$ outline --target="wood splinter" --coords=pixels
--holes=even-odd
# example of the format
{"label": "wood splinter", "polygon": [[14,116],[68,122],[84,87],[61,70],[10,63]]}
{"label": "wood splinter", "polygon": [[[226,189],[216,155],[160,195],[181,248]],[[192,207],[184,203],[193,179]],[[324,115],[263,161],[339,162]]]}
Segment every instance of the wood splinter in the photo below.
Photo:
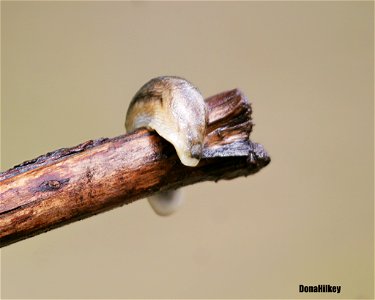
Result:
{"label": "wood splinter", "polygon": [[203,181],[217,181],[223,179],[231,179],[256,173],[270,163],[270,158],[262,145],[250,141],[249,137],[253,124],[251,120],[251,106],[241,91],[234,89],[205,99],[208,110],[208,124],[204,144],[202,158],[197,167],[189,167],[181,164],[172,145],[167,142],[154,132],[144,129],[139,129],[133,133],[116,137],[88,141],[75,147],[59,149],[18,165],[0,174],[0,246],[2,247],[52,229],[132,202],[151,195],[157,192],[170,190]]}

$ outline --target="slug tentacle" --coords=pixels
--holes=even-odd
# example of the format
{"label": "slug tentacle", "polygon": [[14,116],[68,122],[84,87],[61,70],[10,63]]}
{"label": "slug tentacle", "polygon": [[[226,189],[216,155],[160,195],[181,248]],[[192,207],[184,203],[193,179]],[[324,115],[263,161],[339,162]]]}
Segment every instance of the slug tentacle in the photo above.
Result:
{"label": "slug tentacle", "polygon": [[[202,151],[207,121],[207,112],[204,99],[196,87],[186,80],[179,77],[165,76],[155,78],[143,85],[133,98],[128,109],[125,125],[127,132],[131,132],[136,129],[141,127],[145,127],[153,129],[162,137],[173,145],[182,164],[193,167],[197,165],[202,155]],[[178,202],[173,203],[170,191],[164,198],[158,195],[150,202],[152,206],[159,214],[164,215],[169,214],[173,211],[172,207]],[[168,209],[164,209],[169,204],[172,206]]]}

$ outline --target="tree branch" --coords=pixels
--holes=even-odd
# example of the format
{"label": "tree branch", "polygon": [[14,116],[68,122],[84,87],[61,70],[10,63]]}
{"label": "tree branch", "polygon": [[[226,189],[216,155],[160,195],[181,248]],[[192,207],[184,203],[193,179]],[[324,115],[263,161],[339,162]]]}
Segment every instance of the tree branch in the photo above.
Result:
{"label": "tree branch", "polygon": [[154,132],[144,129],[140,129],[131,134],[89,141],[72,148],[60,149],[21,164],[0,174],[0,246],[4,246],[63,225],[94,215],[164,190],[174,189],[202,181],[217,181],[223,179],[230,179],[255,173],[270,162],[270,158],[261,145],[250,141],[249,136],[252,129],[251,108],[246,98],[239,90],[235,89],[206,99],[209,112],[209,121],[202,159],[197,167],[187,167],[181,164],[172,145],[165,141]]}

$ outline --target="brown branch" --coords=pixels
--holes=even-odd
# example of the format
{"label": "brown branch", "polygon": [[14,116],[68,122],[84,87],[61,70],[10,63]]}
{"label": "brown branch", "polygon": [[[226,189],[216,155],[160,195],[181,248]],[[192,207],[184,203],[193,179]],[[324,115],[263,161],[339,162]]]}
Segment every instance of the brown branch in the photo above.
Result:
{"label": "brown branch", "polygon": [[261,145],[250,142],[249,137],[252,128],[251,115],[251,108],[245,96],[238,90],[233,90],[205,99],[209,109],[209,121],[204,150],[204,157],[196,168],[186,167],[181,164],[172,146],[156,134],[145,129],[141,129],[131,134],[85,142],[75,147],[61,149],[28,161],[0,174],[0,246],[4,246],[63,225],[94,215],[150,195],[161,190],[174,189],[201,181],[230,179],[255,173],[270,162],[270,158]]}

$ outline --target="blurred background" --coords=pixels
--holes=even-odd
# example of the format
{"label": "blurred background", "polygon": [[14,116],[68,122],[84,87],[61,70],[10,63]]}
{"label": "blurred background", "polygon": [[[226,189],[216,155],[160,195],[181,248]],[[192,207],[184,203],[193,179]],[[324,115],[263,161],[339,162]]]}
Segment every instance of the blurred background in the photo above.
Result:
{"label": "blurred background", "polygon": [[158,217],[143,200],[6,247],[1,250],[1,298],[312,298],[333,298],[331,294],[299,294],[299,285],[329,284],[342,286],[342,292],[334,298],[373,298],[374,272],[374,179],[373,88],[374,2],[22,2],[1,1],[2,48],[2,100],[1,104],[2,170],[57,148],[73,146],[89,139],[123,134],[125,113],[130,100],[143,83],[158,75],[178,75],[192,81],[206,97],[239,86],[252,102],[255,127],[250,139],[264,145],[272,157],[272,163],[256,175],[225,182],[198,184],[185,188],[186,203],[176,214],[167,218]]}

